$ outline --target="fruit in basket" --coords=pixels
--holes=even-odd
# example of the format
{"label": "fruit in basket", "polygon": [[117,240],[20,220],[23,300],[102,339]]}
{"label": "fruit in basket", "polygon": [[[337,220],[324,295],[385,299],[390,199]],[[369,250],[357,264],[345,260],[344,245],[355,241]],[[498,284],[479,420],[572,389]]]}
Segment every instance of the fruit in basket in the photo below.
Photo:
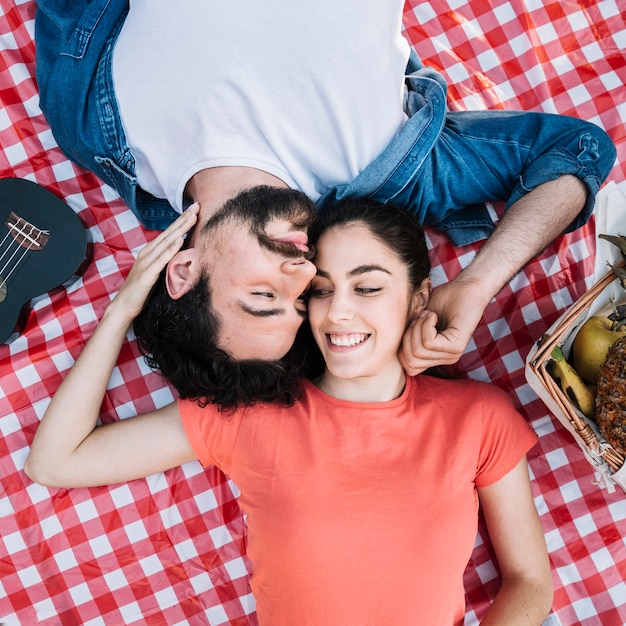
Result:
{"label": "fruit in basket", "polygon": [[600,370],[597,385],[596,410],[596,421],[600,431],[608,443],[621,453],[626,455],[626,337],[622,337],[612,344],[608,351],[607,356]]}
{"label": "fruit in basket", "polygon": [[567,361],[560,347],[556,345],[551,354],[551,359],[546,362],[546,369],[551,376],[557,383],[562,391],[572,404],[573,404],[586,416],[591,418],[594,414],[596,405],[594,392],[588,387],[578,373]]}
{"label": "fruit in basket", "polygon": [[573,367],[587,384],[596,385],[600,368],[606,357],[609,348],[616,340],[626,335],[626,325],[620,325],[618,321],[614,322],[609,316],[592,316],[584,323],[578,331],[572,344],[571,357]]}

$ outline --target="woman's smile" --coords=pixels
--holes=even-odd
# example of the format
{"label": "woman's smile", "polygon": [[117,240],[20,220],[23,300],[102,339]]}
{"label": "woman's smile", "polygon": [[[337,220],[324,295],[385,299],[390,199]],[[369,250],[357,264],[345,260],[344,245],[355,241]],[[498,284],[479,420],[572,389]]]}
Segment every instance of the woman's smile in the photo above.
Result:
{"label": "woman's smile", "polygon": [[364,333],[328,333],[326,336],[331,348],[351,348],[362,345],[369,337],[371,335]]}

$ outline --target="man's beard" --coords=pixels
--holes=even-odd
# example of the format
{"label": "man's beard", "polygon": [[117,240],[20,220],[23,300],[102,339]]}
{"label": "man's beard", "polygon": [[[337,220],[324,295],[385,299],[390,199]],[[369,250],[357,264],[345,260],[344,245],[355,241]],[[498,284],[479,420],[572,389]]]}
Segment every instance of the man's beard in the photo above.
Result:
{"label": "man's beard", "polygon": [[266,227],[273,219],[280,219],[291,222],[295,230],[307,232],[316,216],[315,204],[302,192],[294,189],[265,186],[256,186],[241,192],[224,203],[220,209],[202,226],[202,234],[207,235],[221,223],[232,220],[241,224],[242,228],[247,228],[254,233],[263,247],[287,257],[311,259],[314,255],[314,249],[304,252],[291,243],[274,241],[267,236]]}

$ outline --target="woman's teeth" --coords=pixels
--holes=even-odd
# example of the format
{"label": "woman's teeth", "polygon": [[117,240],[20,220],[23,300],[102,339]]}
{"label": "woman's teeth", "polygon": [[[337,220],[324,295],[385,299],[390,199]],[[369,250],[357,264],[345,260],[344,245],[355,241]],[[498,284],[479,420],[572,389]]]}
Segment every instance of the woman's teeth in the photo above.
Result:
{"label": "woman's teeth", "polygon": [[329,334],[329,340],[331,344],[336,346],[343,347],[347,347],[354,346],[361,343],[367,339],[368,335],[366,334],[361,334],[337,335]]}

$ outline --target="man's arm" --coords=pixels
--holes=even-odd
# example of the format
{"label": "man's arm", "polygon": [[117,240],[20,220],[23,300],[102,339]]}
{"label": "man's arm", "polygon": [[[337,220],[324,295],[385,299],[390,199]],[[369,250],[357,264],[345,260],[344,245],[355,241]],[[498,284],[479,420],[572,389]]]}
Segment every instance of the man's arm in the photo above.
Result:
{"label": "man's arm", "polygon": [[101,321],[51,402],[38,428],[25,465],[25,473],[35,481],[49,486],[62,487],[93,486],[126,481],[170,468],[196,458],[188,441],[175,403],[149,414],[112,423],[105,426],[97,426],[101,404],[111,375],[130,324],[139,311],[161,270],[182,245],[184,234],[196,223],[197,207],[189,210],[141,251],[127,279],[107,309]]}
{"label": "man's arm", "polygon": [[553,589],[551,570],[542,527],[533,502],[528,474],[527,463],[524,457],[513,470],[495,484],[479,490],[480,503],[486,520],[490,539],[495,551],[502,579],[501,586],[494,601],[481,622],[481,626],[539,626],[548,614],[552,605]]}
{"label": "man's arm", "polygon": [[554,180],[540,185],[513,204],[503,216],[491,237],[485,242],[472,262],[452,281],[433,290],[427,310],[415,320],[405,334],[399,358],[408,374],[413,375],[433,366],[453,364],[461,357],[489,302],[527,262],[539,254],[566,229],[584,206],[587,196],[587,188],[577,177],[564,175]]}

